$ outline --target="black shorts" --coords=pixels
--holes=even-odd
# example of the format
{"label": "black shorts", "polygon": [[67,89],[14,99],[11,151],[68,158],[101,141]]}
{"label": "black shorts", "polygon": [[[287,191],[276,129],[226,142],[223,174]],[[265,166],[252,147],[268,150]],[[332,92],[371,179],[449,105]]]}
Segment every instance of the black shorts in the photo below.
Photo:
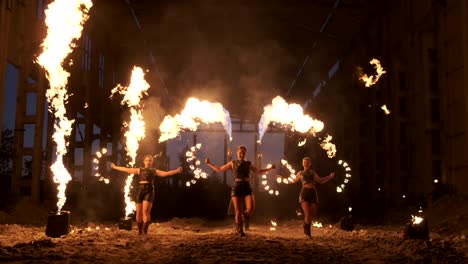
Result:
{"label": "black shorts", "polygon": [[249,181],[235,181],[231,189],[231,197],[242,197],[242,198],[249,195],[252,195],[252,189]]}
{"label": "black shorts", "polygon": [[301,190],[299,198],[299,203],[305,202],[314,203],[318,203],[318,196],[316,191],[315,188],[304,188],[304,186]]}
{"label": "black shorts", "polygon": [[151,184],[142,184],[138,185],[136,194],[134,198],[134,201],[137,203],[141,203],[144,201],[153,202],[153,200],[155,195],[154,190],[154,186]]}

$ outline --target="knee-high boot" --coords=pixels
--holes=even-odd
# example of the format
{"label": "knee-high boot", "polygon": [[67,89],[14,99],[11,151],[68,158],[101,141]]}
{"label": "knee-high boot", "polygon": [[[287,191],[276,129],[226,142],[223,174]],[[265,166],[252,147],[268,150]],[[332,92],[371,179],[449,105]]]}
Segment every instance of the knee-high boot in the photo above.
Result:
{"label": "knee-high boot", "polygon": [[311,225],[310,223],[308,224],[304,222],[303,226],[304,230],[304,234],[308,237],[311,237]]}
{"label": "knee-high boot", "polygon": [[150,223],[149,220],[148,222],[144,222],[143,229],[143,234],[147,234]]}
{"label": "knee-high boot", "polygon": [[244,237],[245,235],[243,228],[243,224],[242,222],[240,223],[236,223],[236,232],[240,237]]}
{"label": "knee-high boot", "polygon": [[243,216],[243,223],[245,230],[249,230],[250,226],[250,216],[246,213],[244,211]]}
{"label": "knee-high boot", "polygon": [[143,222],[137,222],[138,228],[138,234],[141,235],[143,230]]}

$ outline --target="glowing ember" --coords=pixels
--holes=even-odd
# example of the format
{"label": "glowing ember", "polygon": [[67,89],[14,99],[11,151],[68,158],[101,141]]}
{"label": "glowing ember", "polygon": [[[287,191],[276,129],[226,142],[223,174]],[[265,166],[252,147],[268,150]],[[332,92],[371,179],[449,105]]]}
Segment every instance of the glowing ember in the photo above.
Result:
{"label": "glowing ember", "polygon": [[69,120],[66,116],[66,105],[68,98],[66,86],[70,74],[62,67],[65,59],[72,51],[75,46],[72,42],[80,38],[83,30],[83,25],[88,17],[88,12],[92,5],[91,0],[57,0],[49,4],[45,13],[46,17],[45,22],[47,26],[47,35],[41,45],[43,52],[38,56],[37,61],[46,71],[46,76],[50,84],[46,94],[50,106],[50,110],[54,115],[55,120],[54,127],[54,131],[52,138],[57,145],[56,152],[57,159],[51,167],[54,182],[58,184],[58,211],[60,211],[66,201],[65,193],[67,184],[72,178],[64,166],[63,161],[63,157],[67,152],[66,148],[68,144],[66,138],[70,136],[74,120]]}
{"label": "glowing ember", "polygon": [[[126,139],[125,146],[127,152],[127,156],[131,159],[127,164],[131,167],[135,164],[137,152],[139,145],[139,141],[145,137],[145,123],[139,106],[140,100],[149,88],[151,86],[144,80],[144,72],[142,68],[135,66],[132,71],[130,83],[128,87],[121,86],[119,83],[112,91],[112,95],[117,92],[125,96],[124,97],[121,102],[122,105],[127,104],[130,108],[130,123],[124,123],[124,126],[129,128],[124,135]],[[124,188],[126,209],[125,210],[126,218],[136,209],[135,203],[131,201],[129,194],[133,177],[133,173],[127,177],[125,183],[126,183]]]}
{"label": "glowing ember", "polygon": [[367,74],[363,73],[361,68],[358,68],[358,69],[361,73],[359,79],[364,82],[364,83],[366,87],[370,87],[378,82],[378,81],[382,74],[386,73],[386,72],[381,65],[379,60],[378,60],[374,58],[370,62],[370,64],[374,65],[375,70],[376,68],[377,75],[372,76],[367,76]]}
{"label": "glowing ember", "polygon": [[380,108],[386,113],[384,114],[389,115],[390,113],[390,112],[387,107],[388,106],[384,105]]}
{"label": "glowing ember", "polygon": [[434,179],[434,183],[438,183],[438,179]]}
{"label": "glowing ember", "polygon": [[164,119],[160,126],[161,135],[158,142],[163,142],[169,139],[176,137],[182,129],[187,129],[195,132],[200,123],[212,123],[221,122],[223,125],[231,140],[232,140],[232,126],[229,112],[219,103],[212,103],[205,100],[203,101],[192,97],[187,100],[185,107],[180,114],[178,114],[173,117],[168,115]]}
{"label": "glowing ember", "polygon": [[412,223],[415,224],[420,224],[423,220],[423,218],[421,217],[411,215],[412,219]]}
{"label": "glowing ember", "polygon": [[268,105],[264,107],[264,112],[261,117],[260,121],[258,125],[259,133],[259,138],[258,143],[260,143],[270,123],[284,126],[289,127],[291,131],[297,131],[303,133],[310,132],[313,136],[317,132],[323,131],[324,125],[322,121],[312,119],[309,115],[304,115],[303,110],[301,106],[297,104],[288,104],[282,97],[278,96],[272,100],[272,104]]}
{"label": "glowing ember", "polygon": [[352,207],[348,207],[348,211],[351,212],[352,211]]}
{"label": "glowing ember", "polygon": [[298,144],[299,147],[304,146],[306,143],[307,139],[305,137],[304,139],[299,141]]}
{"label": "glowing ember", "polygon": [[318,222],[313,222],[312,225],[314,227],[320,228],[324,226],[320,223]]}
{"label": "glowing ember", "polygon": [[331,135],[327,135],[327,136],[320,145],[322,148],[322,149],[326,150],[328,157],[331,158],[335,157],[336,153],[336,147],[332,142],[331,144],[332,137]]}

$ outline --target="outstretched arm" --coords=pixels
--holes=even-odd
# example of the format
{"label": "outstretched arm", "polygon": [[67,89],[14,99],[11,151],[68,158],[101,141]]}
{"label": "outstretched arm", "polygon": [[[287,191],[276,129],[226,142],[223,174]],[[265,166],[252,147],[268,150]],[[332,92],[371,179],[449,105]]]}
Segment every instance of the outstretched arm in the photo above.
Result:
{"label": "outstretched arm", "polygon": [[294,180],[293,179],[293,183],[296,183],[301,180],[301,174],[302,174],[300,170],[299,172],[297,172],[295,176],[296,176]]}
{"label": "outstretched arm", "polygon": [[119,171],[125,172],[131,174],[139,174],[140,172],[139,168],[130,168],[126,167],[118,166],[113,163],[111,164],[111,168]]}
{"label": "outstretched arm", "polygon": [[217,172],[223,172],[231,168],[232,168],[232,161],[229,162],[220,167],[216,165],[212,164],[209,158],[206,158],[205,161],[206,164],[211,168]]}
{"label": "outstretched arm", "polygon": [[270,168],[261,169],[255,168],[257,167],[253,165],[252,164],[250,168],[254,173],[258,174],[262,174],[270,171],[276,168],[275,164],[273,164]]}
{"label": "outstretched arm", "polygon": [[330,180],[335,177],[335,173],[333,172],[331,173],[327,176],[323,177],[324,178],[317,176],[319,175],[315,173],[314,178],[315,176],[315,181],[321,184],[322,184]]}
{"label": "outstretched arm", "polygon": [[183,168],[181,167],[178,168],[173,170],[167,171],[157,170],[156,168],[156,175],[160,177],[166,177],[174,175],[178,173],[182,172]]}

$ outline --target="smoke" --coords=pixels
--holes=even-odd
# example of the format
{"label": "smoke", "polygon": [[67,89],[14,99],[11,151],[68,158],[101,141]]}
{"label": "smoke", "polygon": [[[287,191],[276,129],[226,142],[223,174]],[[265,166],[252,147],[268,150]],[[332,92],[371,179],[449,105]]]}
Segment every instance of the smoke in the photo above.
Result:
{"label": "smoke", "polygon": [[147,18],[142,24],[150,38],[149,42],[152,50],[156,56],[159,70],[164,78],[170,94],[177,101],[170,104],[179,109],[169,109],[175,113],[183,106],[188,97],[192,96],[221,103],[231,114],[249,118],[256,122],[262,112],[262,107],[287,86],[291,79],[291,71],[284,70],[298,65],[276,37],[275,29],[271,20],[271,13],[260,3],[237,1],[171,1],[157,5],[158,12],[153,19],[144,13],[140,16]]}

